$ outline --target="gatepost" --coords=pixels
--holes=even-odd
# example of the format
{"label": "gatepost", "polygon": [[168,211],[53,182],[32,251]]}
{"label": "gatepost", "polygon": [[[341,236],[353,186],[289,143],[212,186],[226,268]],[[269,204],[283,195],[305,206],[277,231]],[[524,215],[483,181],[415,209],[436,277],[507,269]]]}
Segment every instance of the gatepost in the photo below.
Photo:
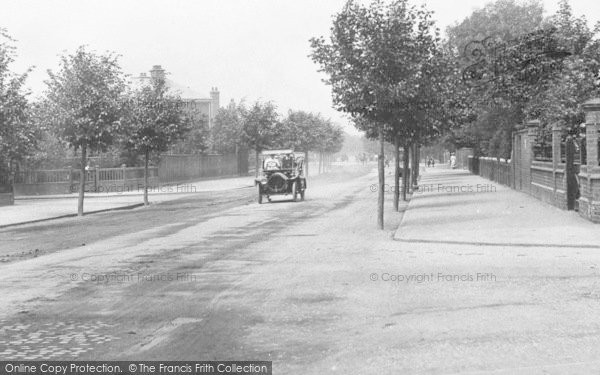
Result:
{"label": "gatepost", "polygon": [[581,188],[581,195],[579,199],[579,211],[580,215],[594,222],[600,223],[600,180],[599,149],[600,113],[600,98],[594,98],[584,103],[583,108],[585,115],[586,141],[587,164],[581,166],[579,177]]}
{"label": "gatepost", "polygon": [[540,125],[540,121],[536,119],[537,120],[531,120],[526,123],[526,137],[523,143],[522,156],[522,184],[523,188],[528,194],[532,194],[532,173],[531,168],[532,162],[534,158],[533,151],[533,147],[535,143],[537,135]]}
{"label": "gatepost", "polygon": [[[552,164],[553,176],[552,174],[553,182],[553,197],[555,205],[562,200],[564,200],[562,196],[559,196],[560,191],[564,193],[565,189],[563,185],[559,186],[558,187],[557,174],[561,160],[561,156],[562,128],[558,122],[552,125]],[[562,207],[561,205],[558,206]]]}

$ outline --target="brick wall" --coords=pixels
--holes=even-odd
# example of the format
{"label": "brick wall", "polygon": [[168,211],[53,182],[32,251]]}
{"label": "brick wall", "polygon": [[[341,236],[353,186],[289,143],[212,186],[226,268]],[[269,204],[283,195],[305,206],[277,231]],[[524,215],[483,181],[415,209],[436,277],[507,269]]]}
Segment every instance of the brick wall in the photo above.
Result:
{"label": "brick wall", "polygon": [[567,209],[566,180],[565,168],[564,164],[559,164],[558,169],[553,169],[553,162],[547,162],[533,161],[531,167],[531,187],[530,194],[540,200],[553,205],[562,209]]}
{"label": "brick wall", "polygon": [[[521,163],[513,163],[513,160],[508,160],[486,157],[475,158],[470,156],[468,164],[470,171],[494,182],[514,188],[519,183],[515,179],[521,179],[522,186],[521,190],[542,201],[563,209],[567,209],[566,176],[565,167],[564,163],[560,164],[555,168],[552,162],[529,161],[530,153],[525,151],[524,155],[516,155],[516,157],[520,157]],[[525,143],[522,137],[519,141]]]}
{"label": "brick wall", "polygon": [[588,101],[582,106],[586,114],[586,155],[587,165],[581,165],[578,173],[578,166],[571,165],[573,174],[567,173],[567,165],[561,161],[561,134],[562,130],[560,124],[553,124],[552,129],[552,145],[553,149],[551,162],[533,160],[533,147],[537,130],[541,124],[536,120],[530,121],[513,134],[513,152],[512,159],[506,162],[492,158],[471,158],[468,162],[470,172],[527,193],[539,199],[562,209],[574,209],[568,206],[568,192],[570,188],[567,180],[569,175],[573,181],[571,193],[572,203],[576,196],[577,185],[573,173],[579,178],[579,188],[580,196],[577,201],[580,215],[594,222],[600,223],[600,154],[598,139],[600,135],[600,97]]}

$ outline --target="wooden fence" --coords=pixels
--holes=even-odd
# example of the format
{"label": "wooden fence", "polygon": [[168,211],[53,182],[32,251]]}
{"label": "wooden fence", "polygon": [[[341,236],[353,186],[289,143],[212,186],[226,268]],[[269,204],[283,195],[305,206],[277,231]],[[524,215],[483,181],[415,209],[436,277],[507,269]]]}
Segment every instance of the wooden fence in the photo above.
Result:
{"label": "wooden fence", "polygon": [[[149,185],[156,186],[208,178],[248,175],[249,164],[247,151],[236,154],[226,155],[162,155],[158,166],[149,167]],[[13,174],[11,178],[6,174],[0,173],[0,184],[13,188],[15,196],[32,195],[65,194],[77,192],[79,189],[80,173],[79,169],[50,169],[45,170],[21,171]],[[144,167],[123,167],[121,168],[92,168],[86,171],[85,183],[85,191],[92,192],[117,192],[138,191],[144,184]]]}
{"label": "wooden fence", "polygon": [[[76,192],[79,190],[81,171],[76,169],[53,169],[55,170],[21,171],[14,174],[13,181],[14,191],[15,195],[34,195],[57,194],[66,194]],[[144,172],[144,168],[140,167],[124,167],[122,168],[92,168],[86,171],[85,182],[85,191],[92,192],[116,192],[133,191],[140,188],[143,184]],[[150,184],[154,185],[159,183],[158,178],[158,167],[149,167],[148,173]]]}
{"label": "wooden fence", "polygon": [[[163,155],[158,166],[158,175],[161,183],[173,183],[198,179],[214,177],[234,176],[244,174],[243,171],[239,171],[238,164],[238,156],[234,154],[229,155]],[[248,174],[246,169],[245,174]]]}

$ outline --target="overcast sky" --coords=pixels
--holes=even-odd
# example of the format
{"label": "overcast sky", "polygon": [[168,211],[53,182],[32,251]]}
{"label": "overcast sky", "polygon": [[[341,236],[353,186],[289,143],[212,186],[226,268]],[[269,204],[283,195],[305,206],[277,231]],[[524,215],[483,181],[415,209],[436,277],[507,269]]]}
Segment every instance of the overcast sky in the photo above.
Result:
{"label": "overcast sky", "polygon": [[[118,0],[0,0],[0,27],[6,28],[17,41],[18,61],[12,66],[15,71],[23,71],[30,66],[36,66],[28,80],[29,87],[37,94],[42,92],[47,69],[56,69],[59,55],[64,51],[71,52],[84,43],[98,52],[113,51],[121,55],[121,66],[126,73],[133,75],[149,71],[153,65],[162,65],[170,74],[171,79],[208,96],[211,87],[217,86],[221,93],[221,105],[226,105],[230,99],[253,101],[257,99],[274,101],[283,114],[289,109],[301,109],[320,113],[345,126],[348,120],[331,108],[330,88],[320,81],[323,77],[309,58],[309,39],[314,36],[328,35],[333,14],[340,10],[345,0]],[[425,2],[435,15],[441,29],[468,16],[475,8],[484,6],[486,0],[432,0]],[[599,19],[600,3],[596,0],[570,0],[576,15],[586,14],[592,24]],[[548,15],[557,9],[557,0],[543,0]]]}

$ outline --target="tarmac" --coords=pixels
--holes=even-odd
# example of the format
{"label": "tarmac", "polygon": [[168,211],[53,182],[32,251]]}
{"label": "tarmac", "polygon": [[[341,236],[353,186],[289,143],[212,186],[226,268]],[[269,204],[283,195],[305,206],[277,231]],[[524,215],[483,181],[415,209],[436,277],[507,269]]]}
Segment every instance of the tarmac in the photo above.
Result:
{"label": "tarmac", "polygon": [[428,169],[422,173],[418,191],[414,192],[401,224],[393,237],[398,241],[417,243],[434,243],[491,246],[557,247],[600,248],[600,226],[580,217],[576,211],[565,211],[541,201],[527,194],[493,182],[464,170],[448,169],[446,165]]}

